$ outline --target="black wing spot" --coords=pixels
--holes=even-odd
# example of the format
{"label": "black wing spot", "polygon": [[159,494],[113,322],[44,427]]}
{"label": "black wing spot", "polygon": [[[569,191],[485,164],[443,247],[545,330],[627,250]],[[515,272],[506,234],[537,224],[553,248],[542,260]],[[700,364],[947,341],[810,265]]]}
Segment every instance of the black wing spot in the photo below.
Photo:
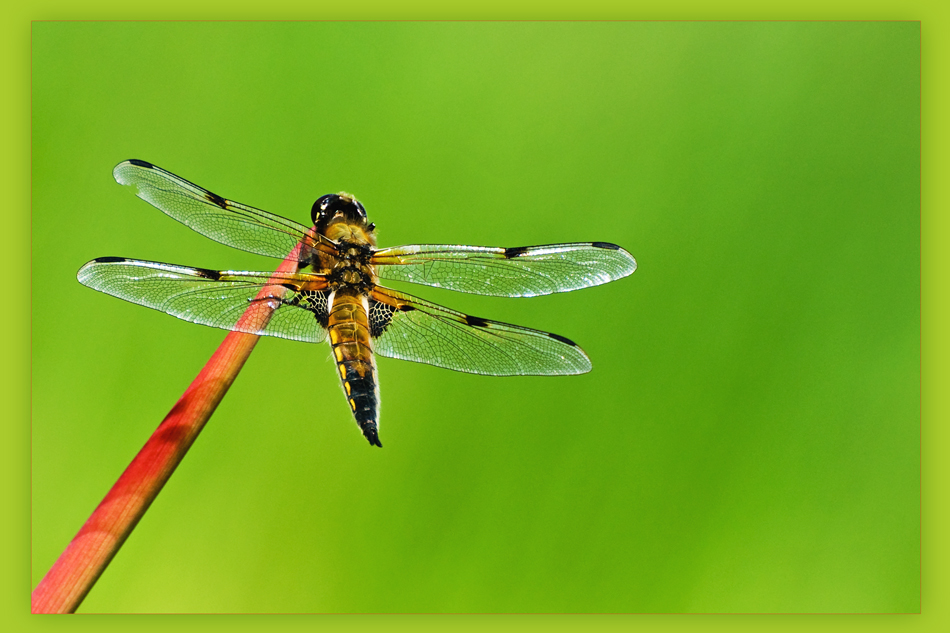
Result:
{"label": "black wing spot", "polygon": [[220,196],[209,191],[205,193],[205,198],[212,203],[224,209],[228,208],[227,207],[227,201]]}
{"label": "black wing spot", "polygon": [[504,257],[510,259],[522,255],[528,251],[530,247],[513,247],[511,248],[505,248]]}
{"label": "black wing spot", "polygon": [[577,347],[576,343],[569,339],[565,337],[552,333],[548,333],[548,336],[558,341],[573,347]]}
{"label": "black wing spot", "polygon": [[405,304],[403,304],[398,307],[399,311],[406,312],[411,311],[417,309],[412,306]]}
{"label": "black wing spot", "polygon": [[131,159],[126,161],[133,165],[141,167],[151,169],[156,167],[153,164],[139,159]]}
{"label": "black wing spot", "polygon": [[99,263],[114,263],[130,261],[126,258],[118,257],[107,256],[105,257],[100,257],[93,260],[94,262]]}
{"label": "black wing spot", "polygon": [[222,274],[218,271],[208,269],[196,268],[194,269],[198,277],[214,280],[219,280]]}
{"label": "black wing spot", "polygon": [[486,327],[489,325],[489,321],[483,318],[467,315],[465,315],[465,320],[467,324],[476,327]]}
{"label": "black wing spot", "polygon": [[590,244],[592,247],[610,250],[620,250],[620,246],[611,243],[601,242],[594,242]]}

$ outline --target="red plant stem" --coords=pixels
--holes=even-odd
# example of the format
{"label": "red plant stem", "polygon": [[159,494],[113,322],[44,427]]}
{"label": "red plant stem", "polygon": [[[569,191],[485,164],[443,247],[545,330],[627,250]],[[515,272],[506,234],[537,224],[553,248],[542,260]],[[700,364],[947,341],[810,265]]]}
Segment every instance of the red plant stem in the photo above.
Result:
{"label": "red plant stem", "polygon": [[[236,377],[259,339],[258,335],[231,331],[203,368],[32,593],[32,613],[73,613],[103,572],[183,458]],[[254,301],[240,319],[266,323],[270,318],[275,307],[270,301]],[[296,272],[298,247],[288,256],[277,270],[283,272]],[[262,290],[258,298],[274,294]]]}

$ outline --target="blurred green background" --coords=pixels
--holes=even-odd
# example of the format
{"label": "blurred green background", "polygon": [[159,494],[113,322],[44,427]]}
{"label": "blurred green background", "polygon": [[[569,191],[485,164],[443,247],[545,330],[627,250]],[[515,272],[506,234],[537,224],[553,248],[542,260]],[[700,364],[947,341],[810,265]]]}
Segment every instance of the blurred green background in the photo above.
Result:
{"label": "blurred green background", "polygon": [[492,379],[380,358],[383,450],[369,448],[350,417],[327,347],[264,339],[182,465],[85,601],[79,612],[913,612],[919,610],[919,23],[37,23],[33,24],[33,584],[37,583],[223,338],[224,332],[187,323],[80,287],[74,273],[90,258],[113,255],[213,268],[264,270],[278,263],[213,243],[168,218],[112,181],[111,168],[125,158],[143,158],[225,196],[305,222],[315,197],[345,188],[363,200],[385,246],[416,242],[511,246],[592,239],[619,243],[636,255],[641,268],[628,279],[590,290],[535,299],[494,299],[407,286],[403,289],[459,310],[568,335],[588,351],[595,369],[584,377]]}

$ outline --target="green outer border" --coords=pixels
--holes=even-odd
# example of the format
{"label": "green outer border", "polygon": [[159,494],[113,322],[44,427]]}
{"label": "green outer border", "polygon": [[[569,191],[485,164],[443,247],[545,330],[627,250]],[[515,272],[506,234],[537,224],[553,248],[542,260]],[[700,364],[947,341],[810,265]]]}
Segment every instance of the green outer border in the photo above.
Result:
{"label": "green outer border", "polygon": [[[270,3],[262,10],[260,3],[224,1],[143,3],[92,0],[80,8],[62,0],[51,0],[6,12],[2,35],[5,91],[3,125],[2,190],[9,192],[4,204],[3,265],[8,270],[22,269],[30,254],[30,132],[30,20],[65,19],[535,19],[819,19],[921,20],[922,38],[922,264],[922,452],[923,508],[922,615],[771,615],[449,616],[177,616],[176,626],[200,627],[309,629],[315,627],[348,631],[386,629],[425,630],[498,628],[626,630],[637,626],[655,630],[799,630],[935,630],[950,627],[950,606],[938,596],[949,596],[947,538],[950,528],[948,465],[942,458],[948,446],[947,414],[950,398],[935,387],[948,384],[946,329],[934,325],[948,322],[947,256],[940,252],[950,221],[947,216],[948,132],[946,118],[936,114],[950,111],[948,100],[950,10],[935,1],[781,0],[767,5],[744,0],[721,2],[714,7],[699,0],[648,3],[628,8],[616,0],[585,2],[468,2],[464,7],[443,7],[433,2],[405,2],[397,9],[377,0],[350,7],[336,2],[316,8],[304,0]],[[8,631],[41,630],[59,625],[51,616],[29,616],[28,590],[30,546],[29,313],[21,301],[30,294],[29,276],[22,275],[13,282],[3,319],[5,339],[3,398],[12,414],[2,443],[3,503],[17,520],[4,522],[6,549],[2,617]],[[169,625],[158,616],[79,616],[74,628],[129,627],[162,630]]]}

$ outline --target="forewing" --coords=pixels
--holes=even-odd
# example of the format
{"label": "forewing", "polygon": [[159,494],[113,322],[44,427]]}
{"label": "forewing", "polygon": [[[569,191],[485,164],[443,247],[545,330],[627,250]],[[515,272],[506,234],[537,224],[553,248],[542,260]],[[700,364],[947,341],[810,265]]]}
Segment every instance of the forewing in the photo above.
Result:
{"label": "forewing", "polygon": [[272,257],[285,258],[309,230],[304,225],[268,212],[226,199],[146,161],[132,159],[121,163],[115,167],[113,174],[118,183],[136,187],[136,195],[185,225],[213,240],[241,250]]}
{"label": "forewing", "polygon": [[370,307],[371,334],[375,337],[374,351],[383,356],[423,363],[469,373],[501,376],[520,375],[567,375],[584,373],[592,369],[588,357],[576,344],[564,337],[540,331],[466,315],[400,292],[377,286],[372,292]]}
{"label": "forewing", "polygon": [[[77,279],[84,285],[127,301],[158,310],[187,321],[224,329],[315,343],[323,341],[327,335],[320,317],[326,313],[325,283],[318,276],[301,274],[233,271],[218,271],[122,258],[101,258],[89,262],[80,269]],[[262,309],[245,314],[255,301],[265,302]],[[262,297],[258,296],[266,286]]]}
{"label": "forewing", "polygon": [[509,248],[450,245],[412,245],[381,249],[376,252],[371,261],[381,279],[403,281],[481,295],[516,297],[536,296],[569,291],[602,284],[627,276],[636,270],[636,261],[627,251],[614,244],[602,242],[590,242]]}

